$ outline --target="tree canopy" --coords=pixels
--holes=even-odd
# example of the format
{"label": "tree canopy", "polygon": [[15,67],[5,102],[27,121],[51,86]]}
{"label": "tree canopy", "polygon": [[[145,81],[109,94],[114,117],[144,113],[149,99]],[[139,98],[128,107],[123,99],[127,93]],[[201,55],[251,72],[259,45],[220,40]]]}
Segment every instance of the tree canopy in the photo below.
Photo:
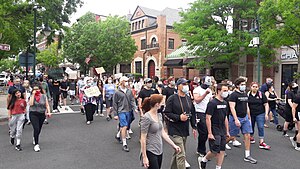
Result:
{"label": "tree canopy", "polygon": [[[116,16],[111,16],[107,17],[105,21],[95,21],[95,14],[89,12],[80,18],[71,28],[66,34],[63,45],[63,56],[69,60],[73,63],[79,63],[82,70],[86,69],[90,67],[104,67],[106,71],[111,72],[115,66],[119,63],[126,62],[130,62],[136,50],[135,42],[131,37],[129,23],[125,18]],[[91,60],[87,65],[85,61],[88,56]]]}
{"label": "tree canopy", "polygon": [[274,46],[278,48],[282,46],[286,46],[291,49],[295,51],[295,53],[298,58],[298,74],[296,74],[295,79],[298,79],[298,82],[300,82],[300,59],[299,55],[300,49],[299,51],[300,39],[300,0],[264,0],[261,4],[259,11],[259,15],[261,19],[261,24],[263,32],[262,36],[265,42]]}
{"label": "tree canopy", "polygon": [[40,63],[49,68],[55,67],[59,67],[58,66],[61,62],[62,64],[63,58],[61,55],[61,54],[58,49],[58,42],[54,42],[56,43],[53,43],[44,50],[37,54],[37,63]]}
{"label": "tree canopy", "polygon": [[[238,61],[242,57],[251,54],[256,57],[255,49],[248,47],[249,43],[253,36],[249,32],[250,25],[255,25],[256,13],[258,9],[258,5],[256,1],[232,0],[197,0],[191,4],[190,8],[181,13],[182,19],[180,23],[175,24],[175,29],[182,37],[186,39],[191,48],[197,47],[196,54],[198,57],[195,62],[191,63],[196,67],[201,68],[209,67],[218,63],[226,63],[230,64]],[[273,54],[264,46],[261,46],[262,53],[266,55],[265,59]],[[243,21],[247,22],[243,25]],[[245,27],[248,29],[243,29]]]}

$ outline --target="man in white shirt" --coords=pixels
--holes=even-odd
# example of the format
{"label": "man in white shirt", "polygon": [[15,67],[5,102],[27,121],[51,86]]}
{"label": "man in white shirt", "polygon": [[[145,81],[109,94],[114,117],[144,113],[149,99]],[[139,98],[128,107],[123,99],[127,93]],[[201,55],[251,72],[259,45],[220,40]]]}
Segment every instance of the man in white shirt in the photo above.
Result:
{"label": "man in white shirt", "polygon": [[206,143],[208,136],[208,134],[206,124],[206,115],[205,113],[209,102],[212,98],[213,97],[211,89],[209,88],[212,84],[212,79],[210,76],[206,76],[202,78],[202,84],[196,88],[195,88],[193,92],[194,98],[194,102],[196,113],[196,118],[198,134],[198,142],[197,153],[201,156],[205,156],[206,154]]}

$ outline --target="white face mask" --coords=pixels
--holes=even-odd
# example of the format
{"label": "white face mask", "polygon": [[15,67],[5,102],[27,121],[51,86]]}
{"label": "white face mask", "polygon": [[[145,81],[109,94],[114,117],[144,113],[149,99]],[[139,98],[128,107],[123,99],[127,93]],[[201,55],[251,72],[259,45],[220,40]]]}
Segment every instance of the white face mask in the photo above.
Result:
{"label": "white face mask", "polygon": [[130,84],[127,82],[125,82],[125,86],[128,86]]}
{"label": "white face mask", "polygon": [[184,93],[188,93],[189,91],[189,86],[188,85],[184,85],[182,89],[183,94]]}
{"label": "white face mask", "polygon": [[171,86],[175,86],[175,81],[171,81],[170,84]]}
{"label": "white face mask", "polygon": [[112,83],[112,80],[108,80],[108,83]]}
{"label": "white face mask", "polygon": [[244,92],[246,89],[246,85],[240,85],[239,89],[240,87],[240,91]]}
{"label": "white face mask", "polygon": [[223,99],[227,98],[229,94],[228,91],[226,92],[222,92],[221,96]]}

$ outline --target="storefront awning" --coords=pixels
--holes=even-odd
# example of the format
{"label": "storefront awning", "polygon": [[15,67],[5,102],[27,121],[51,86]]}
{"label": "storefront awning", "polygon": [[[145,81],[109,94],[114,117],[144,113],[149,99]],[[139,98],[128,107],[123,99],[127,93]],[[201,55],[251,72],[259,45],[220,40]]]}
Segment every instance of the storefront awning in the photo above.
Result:
{"label": "storefront awning", "polygon": [[171,60],[167,60],[163,65],[164,66],[182,66],[183,64],[183,59],[169,59]]}
{"label": "storefront awning", "polygon": [[196,58],[187,58],[183,59],[183,65],[187,65],[195,59]]}

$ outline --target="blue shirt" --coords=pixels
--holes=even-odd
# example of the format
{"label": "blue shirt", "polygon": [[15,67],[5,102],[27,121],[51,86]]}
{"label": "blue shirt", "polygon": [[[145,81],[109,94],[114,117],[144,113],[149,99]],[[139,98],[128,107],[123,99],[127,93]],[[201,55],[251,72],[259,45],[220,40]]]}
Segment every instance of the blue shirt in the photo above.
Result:
{"label": "blue shirt", "polygon": [[115,88],[116,88],[114,84],[105,84],[104,86],[105,94],[107,97],[114,94],[115,92]]}

